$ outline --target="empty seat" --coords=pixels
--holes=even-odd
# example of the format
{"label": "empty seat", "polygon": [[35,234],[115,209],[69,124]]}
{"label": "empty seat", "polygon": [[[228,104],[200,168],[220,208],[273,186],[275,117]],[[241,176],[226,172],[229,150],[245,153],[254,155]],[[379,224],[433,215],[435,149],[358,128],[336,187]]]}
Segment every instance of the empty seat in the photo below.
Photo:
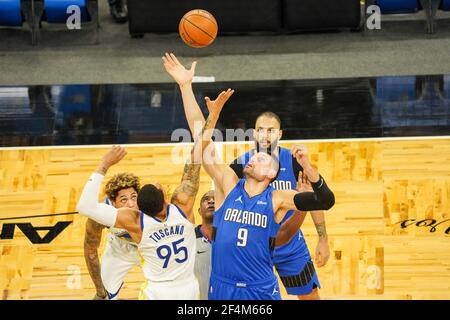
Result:
{"label": "empty seat", "polygon": [[66,23],[67,19],[73,13],[67,13],[67,8],[72,5],[78,6],[81,10],[81,22],[90,21],[90,18],[87,11],[86,0],[44,0],[44,9],[47,22],[52,23]]}
{"label": "empty seat", "polygon": [[283,0],[283,18],[284,26],[289,30],[294,31],[327,30],[346,28],[353,29],[358,29],[361,24],[361,9],[359,0]]}
{"label": "empty seat", "polygon": [[94,38],[94,42],[98,44],[98,30],[99,26],[98,15],[98,0],[22,0],[25,1],[33,1],[34,8],[33,10],[35,18],[35,34],[36,42],[39,40],[41,31],[41,21],[47,21],[48,24],[65,24],[73,20],[68,19],[73,16],[74,12],[73,10],[68,10],[70,6],[79,6],[81,17],[80,22],[84,24],[83,29],[93,31]]}
{"label": "empty seat", "polygon": [[0,25],[5,26],[23,26],[23,21],[21,9],[21,0],[0,0]]}
{"label": "empty seat", "polygon": [[417,12],[418,10],[418,4],[417,0],[377,0],[376,3],[380,8],[382,13],[404,13]]}

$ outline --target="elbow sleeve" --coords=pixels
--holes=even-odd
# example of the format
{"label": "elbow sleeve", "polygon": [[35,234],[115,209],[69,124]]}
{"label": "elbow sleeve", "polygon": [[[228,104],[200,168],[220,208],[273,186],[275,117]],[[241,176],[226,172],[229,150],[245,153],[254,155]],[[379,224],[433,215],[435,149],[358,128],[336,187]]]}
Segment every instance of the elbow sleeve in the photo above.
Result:
{"label": "elbow sleeve", "polygon": [[77,209],[81,215],[85,216],[105,226],[110,227],[114,226],[116,222],[118,211],[115,207],[102,203],[97,203],[96,205],[91,207],[85,206],[77,206]]}
{"label": "elbow sleeve", "polygon": [[104,176],[97,173],[93,173],[86,184],[83,190],[79,200],[76,207],[77,211],[82,215],[86,216],[97,222],[101,224],[109,227],[114,225],[116,221],[117,215],[117,209],[112,206],[102,203],[98,203],[98,198],[100,191],[101,186]]}
{"label": "elbow sleeve", "polygon": [[330,190],[322,176],[320,176],[320,178],[318,182],[314,183],[312,183],[312,187],[316,195],[318,200],[324,204],[325,208],[325,209],[322,210],[328,210],[332,208],[334,206],[335,202],[335,198],[334,193]]}
{"label": "elbow sleeve", "polygon": [[325,181],[321,175],[318,182],[312,184],[314,192],[309,192],[297,193],[294,197],[294,202],[297,209],[303,211],[328,210],[334,206],[335,202],[335,198],[333,193],[328,187]]}

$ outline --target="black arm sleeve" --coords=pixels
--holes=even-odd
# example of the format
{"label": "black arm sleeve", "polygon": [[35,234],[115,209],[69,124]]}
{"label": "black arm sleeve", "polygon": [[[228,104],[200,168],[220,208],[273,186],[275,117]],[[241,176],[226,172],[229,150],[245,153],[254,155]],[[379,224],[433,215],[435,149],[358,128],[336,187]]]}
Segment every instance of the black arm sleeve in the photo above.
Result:
{"label": "black arm sleeve", "polygon": [[239,158],[235,160],[230,164],[230,166],[236,174],[237,175],[239,179],[243,178],[243,165],[239,163],[238,162]]}
{"label": "black arm sleeve", "polygon": [[307,192],[297,193],[294,197],[294,202],[298,210],[304,211],[327,210],[331,209],[335,203],[335,198],[333,193],[328,187],[325,181],[321,175],[319,181],[311,184],[314,192]]}

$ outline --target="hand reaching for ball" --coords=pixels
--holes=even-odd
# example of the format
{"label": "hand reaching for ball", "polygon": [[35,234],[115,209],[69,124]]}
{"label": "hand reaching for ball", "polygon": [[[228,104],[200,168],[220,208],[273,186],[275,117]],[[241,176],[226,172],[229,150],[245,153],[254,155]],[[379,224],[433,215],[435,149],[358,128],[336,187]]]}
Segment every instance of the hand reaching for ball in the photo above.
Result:
{"label": "hand reaching for ball", "polygon": [[223,108],[223,107],[228,100],[233,94],[234,92],[235,91],[229,88],[227,91],[222,91],[215,100],[211,101],[209,97],[205,97],[206,104],[210,114],[214,115],[215,116],[219,116],[220,113]]}
{"label": "hand reaching for ball", "polygon": [[164,63],[164,67],[169,74],[176,82],[180,86],[187,84],[192,82],[195,72],[197,62],[195,60],[192,64],[191,68],[188,70],[181,64],[173,53],[165,53],[165,56],[161,57]]}

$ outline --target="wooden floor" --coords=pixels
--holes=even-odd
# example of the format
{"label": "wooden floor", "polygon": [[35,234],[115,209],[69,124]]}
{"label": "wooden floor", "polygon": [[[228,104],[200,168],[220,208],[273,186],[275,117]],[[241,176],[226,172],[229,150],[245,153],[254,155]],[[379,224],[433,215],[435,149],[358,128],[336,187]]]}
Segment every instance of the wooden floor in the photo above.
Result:
{"label": "wooden floor", "polygon": [[[328,264],[318,270],[321,286],[320,295],[326,299],[450,299],[450,139],[386,141],[367,141],[306,143],[310,150],[312,161],[317,165],[336,195],[336,206],[326,214],[331,253]],[[0,149],[0,224],[3,230],[2,238],[6,237],[11,224],[30,223],[35,227],[53,226],[58,222],[68,221],[72,223],[49,244],[32,244],[16,224],[13,239],[0,240],[0,291],[3,299],[91,299],[94,294],[93,286],[88,275],[83,256],[84,218],[76,214],[36,218],[17,218],[38,215],[74,212],[77,201],[85,182],[107,149],[103,147],[86,148],[59,148],[16,150]],[[128,147],[129,155],[109,172],[107,178],[118,172],[129,171],[139,175],[144,183],[158,181],[170,191],[178,184],[184,164],[173,164],[171,160],[172,146]],[[137,266],[128,274],[120,298],[136,299],[143,277]],[[307,218],[302,228],[312,255],[314,254],[317,237],[311,218]],[[211,188],[211,183],[206,174],[202,172],[200,195]],[[234,146],[226,145],[226,154],[234,155],[238,153]],[[42,238],[49,230],[38,230]],[[286,295],[283,289],[283,297],[287,299],[296,298]]]}

